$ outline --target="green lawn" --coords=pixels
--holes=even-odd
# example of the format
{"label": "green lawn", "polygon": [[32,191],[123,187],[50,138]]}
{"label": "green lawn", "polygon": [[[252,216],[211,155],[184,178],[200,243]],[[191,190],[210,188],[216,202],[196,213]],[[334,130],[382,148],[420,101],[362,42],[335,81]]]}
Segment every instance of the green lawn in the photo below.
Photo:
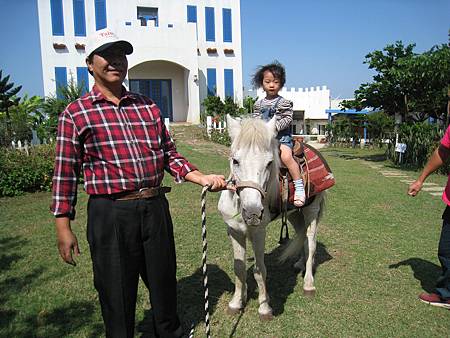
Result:
{"label": "green lawn", "polygon": [[[314,299],[302,296],[302,276],[294,273],[288,264],[277,265],[279,223],[273,223],[268,230],[266,262],[268,267],[268,286],[275,315],[274,321],[261,323],[258,318],[256,285],[250,272],[248,278],[250,300],[243,315],[235,317],[226,316],[226,308],[233,289],[232,253],[225,226],[217,212],[218,194],[207,194],[208,255],[212,336],[220,337],[450,337],[450,311],[428,306],[418,301],[417,296],[422,290],[432,291],[434,281],[440,272],[436,255],[443,205],[440,199],[424,192],[414,199],[406,195],[407,185],[398,178],[387,178],[368,166],[365,160],[381,160],[376,151],[335,148],[323,151],[336,176],[337,184],[329,192],[326,216],[319,227],[316,281],[317,293]],[[51,195],[47,193],[28,194],[21,197],[0,199],[0,337],[102,337],[102,324],[98,300],[92,281],[92,271],[86,237],[86,194],[80,192],[77,219],[73,226],[82,250],[76,268],[62,263],[56,249],[52,215],[48,211]],[[166,183],[174,187],[169,197],[175,228],[178,265],[179,295],[179,313],[185,326],[196,323],[196,337],[204,337],[203,316],[203,296],[201,270],[201,248],[200,187],[189,184],[176,185],[166,176]],[[184,142],[182,135],[188,128],[181,132],[175,131],[179,150],[204,171],[228,173],[228,163],[221,146],[211,144]],[[148,314],[150,306],[145,288],[141,282],[136,317],[138,336],[152,337]],[[429,181],[444,185],[447,177],[433,176]],[[408,172],[412,178],[418,173]]]}

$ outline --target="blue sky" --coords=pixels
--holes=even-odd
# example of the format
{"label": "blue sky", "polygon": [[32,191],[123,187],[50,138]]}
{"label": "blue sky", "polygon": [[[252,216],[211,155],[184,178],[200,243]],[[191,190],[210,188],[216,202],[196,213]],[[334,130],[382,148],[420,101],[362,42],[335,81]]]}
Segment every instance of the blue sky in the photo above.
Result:
{"label": "blue sky", "polygon": [[[371,80],[372,73],[363,62],[366,54],[401,39],[405,43],[417,43],[416,52],[422,52],[437,44],[447,43],[450,24],[450,0],[317,0],[313,1],[295,0],[275,1],[241,0],[242,51],[243,55],[243,74],[244,86],[249,86],[251,76],[257,66],[277,59],[287,67],[287,87],[305,87],[327,85],[331,90],[332,98],[346,98],[351,97],[360,84]],[[42,95],[38,25],[36,0],[0,0],[0,34],[2,45],[0,52],[0,67],[4,74],[11,74],[12,81],[25,87],[20,93]]]}

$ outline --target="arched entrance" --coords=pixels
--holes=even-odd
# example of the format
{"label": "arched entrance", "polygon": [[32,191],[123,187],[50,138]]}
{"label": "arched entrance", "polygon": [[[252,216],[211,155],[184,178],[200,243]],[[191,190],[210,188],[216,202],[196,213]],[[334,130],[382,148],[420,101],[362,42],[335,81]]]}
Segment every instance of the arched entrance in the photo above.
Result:
{"label": "arched entrance", "polygon": [[128,78],[130,90],[144,95],[151,98],[159,107],[164,118],[168,118],[172,121],[186,121],[189,107],[189,101],[188,90],[186,82],[190,71],[176,63],[160,60],[155,61],[147,61],[139,64],[129,69]]}

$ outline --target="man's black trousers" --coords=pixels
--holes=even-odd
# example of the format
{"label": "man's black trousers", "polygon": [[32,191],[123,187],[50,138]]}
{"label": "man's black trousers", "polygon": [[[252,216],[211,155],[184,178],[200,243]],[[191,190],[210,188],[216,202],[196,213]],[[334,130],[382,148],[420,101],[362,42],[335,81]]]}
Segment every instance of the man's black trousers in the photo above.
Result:
{"label": "man's black trousers", "polygon": [[179,337],[183,334],[177,314],[176,273],[176,261],[173,228],[167,200],[163,195],[144,200],[118,201],[107,197],[91,196],[88,205],[88,221],[87,234],[93,265],[95,287],[98,291],[107,337],[133,337],[134,332],[135,312],[139,277],[140,275],[150,292],[150,301],[152,306],[153,320],[156,335],[160,337]]}

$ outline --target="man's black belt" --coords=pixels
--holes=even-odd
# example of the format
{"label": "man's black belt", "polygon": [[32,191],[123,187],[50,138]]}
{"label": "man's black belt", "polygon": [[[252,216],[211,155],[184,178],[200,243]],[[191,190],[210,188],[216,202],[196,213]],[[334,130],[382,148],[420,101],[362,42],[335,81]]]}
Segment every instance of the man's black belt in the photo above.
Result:
{"label": "man's black belt", "polygon": [[171,187],[149,187],[147,188],[142,188],[138,190],[134,191],[126,191],[110,195],[107,195],[112,199],[120,201],[133,200],[137,200],[150,198],[162,195],[171,191]]}

